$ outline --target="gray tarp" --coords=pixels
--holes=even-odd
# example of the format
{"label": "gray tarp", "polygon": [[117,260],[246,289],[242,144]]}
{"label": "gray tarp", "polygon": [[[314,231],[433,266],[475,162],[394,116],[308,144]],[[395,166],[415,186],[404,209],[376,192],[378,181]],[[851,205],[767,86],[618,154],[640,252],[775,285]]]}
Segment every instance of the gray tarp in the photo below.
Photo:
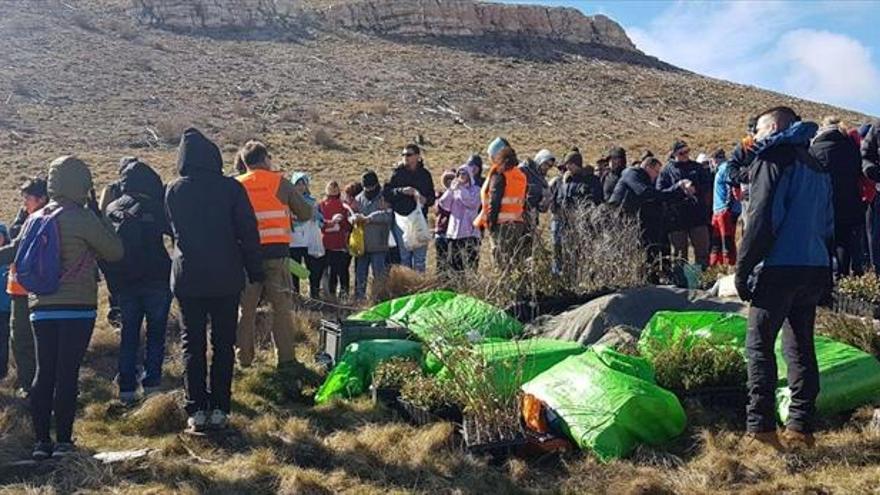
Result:
{"label": "gray tarp", "polygon": [[624,325],[638,329],[642,329],[657,311],[673,310],[733,312],[747,315],[747,306],[739,301],[722,300],[707,296],[705,292],[653,286],[628,290],[598,298],[583,305],[560,314],[534,323],[527,328],[527,334],[560,340],[572,341],[587,345],[595,344],[613,326]]}

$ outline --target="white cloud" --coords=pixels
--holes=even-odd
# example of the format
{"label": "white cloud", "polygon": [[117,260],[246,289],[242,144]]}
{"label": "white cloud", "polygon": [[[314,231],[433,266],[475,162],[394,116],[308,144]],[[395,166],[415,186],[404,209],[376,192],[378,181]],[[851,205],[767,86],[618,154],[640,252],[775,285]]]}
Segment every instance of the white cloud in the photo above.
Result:
{"label": "white cloud", "polygon": [[784,81],[785,91],[800,96],[834,102],[848,106],[856,106],[867,101],[880,101],[880,70],[874,65],[869,50],[857,40],[847,36],[826,31],[799,29],[787,33],[780,38],[778,45],[778,52],[786,61],[788,65]]}
{"label": "white cloud", "polygon": [[627,27],[627,32],[640,49],[674,65],[706,75],[767,88],[806,98],[869,111],[880,107],[880,70],[871,58],[870,50],[856,39],[837,33],[799,28],[812,18],[824,25],[841,25],[834,20],[851,11],[846,4],[778,2],[744,2],[704,3],[680,1],[672,4],[643,27]]}

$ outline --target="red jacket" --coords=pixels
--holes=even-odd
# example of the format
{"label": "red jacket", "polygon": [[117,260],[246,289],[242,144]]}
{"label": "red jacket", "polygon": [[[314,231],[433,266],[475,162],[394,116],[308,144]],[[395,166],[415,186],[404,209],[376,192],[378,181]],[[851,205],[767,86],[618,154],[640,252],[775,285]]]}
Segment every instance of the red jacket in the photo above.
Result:
{"label": "red jacket", "polygon": [[[348,219],[350,212],[338,196],[336,197],[326,197],[319,205],[320,209],[323,214],[324,220],[322,231],[323,235],[323,242],[325,250],[347,250],[349,235],[352,229]],[[343,221],[337,224],[331,222],[332,218],[338,214],[342,215]]]}

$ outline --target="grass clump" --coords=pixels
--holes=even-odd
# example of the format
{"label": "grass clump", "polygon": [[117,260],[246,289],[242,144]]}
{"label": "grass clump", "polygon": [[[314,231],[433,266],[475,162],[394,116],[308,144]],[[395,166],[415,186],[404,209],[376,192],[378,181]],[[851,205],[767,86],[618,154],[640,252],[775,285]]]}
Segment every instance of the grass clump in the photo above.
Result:
{"label": "grass clump", "polygon": [[880,333],[875,328],[873,322],[869,319],[865,319],[842,314],[821,311],[817,316],[816,329],[817,333],[853,346],[880,358]]}
{"label": "grass clump", "polygon": [[122,432],[128,434],[132,434],[149,437],[153,437],[181,431],[185,427],[186,416],[179,404],[181,394],[172,392],[154,395],[146,399],[142,404],[120,423]]}
{"label": "grass clump", "polygon": [[732,387],[745,387],[747,377],[746,362],[738,350],[732,347],[713,345],[703,341],[690,342],[684,338],[677,338],[669,346],[651,345],[650,353],[655,370],[657,384],[664,388],[680,392],[709,388]]}
{"label": "grass clump", "polygon": [[880,303],[880,278],[874,272],[869,272],[859,276],[844,277],[838,283],[838,289],[841,293],[850,297],[875,304]]}

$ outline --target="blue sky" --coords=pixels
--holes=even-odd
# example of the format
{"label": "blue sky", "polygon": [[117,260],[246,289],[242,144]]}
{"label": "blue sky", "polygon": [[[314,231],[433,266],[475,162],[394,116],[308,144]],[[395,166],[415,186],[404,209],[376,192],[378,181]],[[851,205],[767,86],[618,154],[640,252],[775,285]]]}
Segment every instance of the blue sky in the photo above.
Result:
{"label": "blue sky", "polygon": [[793,1],[747,0],[704,2],[700,1],[622,0],[501,0],[510,3],[524,3],[576,7],[588,15],[602,13],[622,24],[639,49],[674,65],[709,76],[752,85],[880,116],[880,0]]}

